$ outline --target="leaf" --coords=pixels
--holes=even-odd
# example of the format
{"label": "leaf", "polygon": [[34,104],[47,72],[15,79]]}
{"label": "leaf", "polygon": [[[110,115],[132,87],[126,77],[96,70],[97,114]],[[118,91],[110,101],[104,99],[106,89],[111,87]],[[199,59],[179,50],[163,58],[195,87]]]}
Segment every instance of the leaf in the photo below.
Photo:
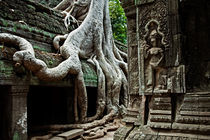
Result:
{"label": "leaf", "polygon": [[109,0],[109,7],[111,22],[112,26],[113,34],[114,39],[119,41],[125,44],[127,43],[127,28],[126,19],[127,19],[125,15],[124,11],[120,4],[120,1],[118,0]]}

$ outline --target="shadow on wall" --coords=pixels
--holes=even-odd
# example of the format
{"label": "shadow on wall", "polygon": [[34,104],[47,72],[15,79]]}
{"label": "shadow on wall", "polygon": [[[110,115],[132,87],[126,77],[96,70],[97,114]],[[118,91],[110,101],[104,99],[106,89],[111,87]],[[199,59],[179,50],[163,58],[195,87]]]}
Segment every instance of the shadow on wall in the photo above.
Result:
{"label": "shadow on wall", "polygon": [[208,0],[186,0],[181,2],[181,9],[180,7],[181,19],[182,23],[181,24],[183,33],[185,37],[185,42],[183,48],[183,58],[184,62],[186,65],[186,71],[187,69],[186,78],[187,88],[188,90],[199,91],[203,91],[210,90],[210,48],[209,46],[210,42],[209,38],[210,34],[210,1]]}
{"label": "shadow on wall", "polygon": [[[32,130],[35,126],[39,126],[53,124],[69,124],[74,123],[74,88],[72,87],[55,87],[35,86],[31,86],[28,95],[27,105],[28,107],[28,133],[29,137],[36,135],[45,134],[47,134],[47,132],[42,132]],[[87,87],[88,101],[88,116],[93,116],[96,112],[96,104],[97,92],[97,88],[91,87]]]}
{"label": "shadow on wall", "polygon": [[34,0],[34,1],[42,4],[52,8],[56,6],[58,3],[62,1],[63,0]]}
{"label": "shadow on wall", "polygon": [[74,94],[73,88],[63,87],[53,87],[35,86],[31,86],[28,95],[27,105],[28,107],[28,134],[29,136],[41,132],[34,132],[33,129],[34,126],[48,125],[51,124],[61,124],[72,123],[74,122],[73,109],[73,102]]}
{"label": "shadow on wall", "polygon": [[9,138],[9,120],[8,118],[12,116],[8,113],[11,113],[7,110],[9,110],[9,104],[8,106],[9,98],[9,94],[8,96],[9,90],[9,86],[0,86],[0,140],[8,140]]}

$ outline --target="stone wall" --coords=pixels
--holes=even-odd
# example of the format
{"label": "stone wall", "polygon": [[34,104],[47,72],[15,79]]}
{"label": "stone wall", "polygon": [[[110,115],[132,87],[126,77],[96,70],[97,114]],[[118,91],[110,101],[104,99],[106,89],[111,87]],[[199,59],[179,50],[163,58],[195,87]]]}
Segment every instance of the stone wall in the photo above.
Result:
{"label": "stone wall", "polygon": [[34,0],[34,1],[47,6],[52,8],[56,6],[58,3],[59,5],[59,2],[63,1],[61,0]]}
{"label": "stone wall", "polygon": [[[55,120],[60,117],[68,118],[68,120],[62,119],[66,123],[74,122],[73,109],[72,105],[74,97],[73,84],[74,76],[67,76],[62,80],[54,82],[47,82],[41,81],[29,71],[22,66],[20,67],[14,67],[13,55],[18,49],[18,47],[0,42],[0,88],[1,92],[0,109],[0,139],[5,140],[15,139],[16,140],[20,139],[25,140],[30,137],[33,125],[37,123],[36,115],[42,116],[42,111],[45,112],[45,117],[39,122],[44,122],[43,120],[48,117],[54,117],[51,119]],[[64,60],[53,47],[52,40],[58,34],[65,34],[68,32],[65,28],[62,15],[52,10],[45,6],[30,0],[4,0],[0,2],[0,33],[10,33],[27,39],[32,45],[35,51],[36,57],[44,61],[50,67],[54,67]],[[84,60],[82,60],[82,69],[84,73],[85,85],[86,83],[88,94],[90,86],[96,90],[97,84],[97,76],[95,70],[95,68]],[[51,114],[57,111],[53,111],[53,106],[58,108],[56,109],[60,113]],[[38,109],[46,104],[49,106],[45,106],[44,111]],[[65,111],[65,108],[59,109],[62,105],[69,109]],[[46,90],[42,91],[40,87],[44,87]],[[60,104],[54,100],[60,99]],[[49,90],[53,87],[56,90]],[[47,91],[48,95],[43,96]],[[60,90],[64,88],[69,90]],[[35,99],[31,99],[31,97],[36,97]],[[41,93],[39,95],[35,92]],[[39,100],[41,98],[44,100]]]}
{"label": "stone wall", "polygon": [[[61,56],[57,55],[55,50],[52,45],[53,38],[58,34],[66,34],[67,31],[64,25],[63,18],[61,14],[54,11],[45,6],[30,0],[21,1],[10,0],[0,1],[0,10],[1,8],[0,17],[0,32],[5,32],[20,36],[28,40],[32,44],[34,49],[36,53],[36,57],[46,62],[49,67],[54,67],[58,65],[58,64],[64,60]],[[12,56],[16,49],[8,45],[10,44],[1,44],[0,55],[0,66],[1,64],[0,73],[0,78],[1,76],[0,84],[4,85],[5,84],[14,84],[15,79],[23,83],[24,84],[39,85],[40,83],[38,79],[32,75],[26,70],[23,67],[16,69],[12,61]],[[86,86],[90,86],[97,87],[97,76],[94,67],[82,60],[83,72],[84,70],[84,75]],[[49,83],[53,86],[54,85],[67,86],[71,86],[71,78],[67,78],[62,81],[55,82]],[[40,82],[43,84],[48,85],[50,84],[46,82]]]}
{"label": "stone wall", "polygon": [[208,89],[210,89],[210,57],[209,52],[210,54],[210,48],[209,46],[210,42],[209,38],[210,34],[210,1],[206,0],[197,1],[195,0],[187,0],[183,2],[182,2],[180,6],[180,10],[183,35],[185,36],[185,40],[183,50],[183,55],[184,57],[182,61],[186,64],[187,68],[186,77],[187,89],[190,91],[204,91]]}
{"label": "stone wall", "polygon": [[35,46],[36,43],[36,48],[43,50],[47,50],[48,52],[52,52],[52,48],[51,46],[53,37],[57,34],[63,34],[67,33],[66,29],[65,28],[61,14],[55,12],[44,6],[29,0],[23,1],[12,1],[6,0],[0,2],[1,9],[0,18],[1,18],[0,23],[1,26],[0,31],[3,32],[9,32],[14,34],[19,35],[29,40]]}
{"label": "stone wall", "polygon": [[[115,134],[114,139],[138,140],[151,139],[206,139],[210,139],[210,107],[209,103],[210,99],[209,77],[210,74],[209,39],[207,39],[209,35],[209,4],[208,0],[203,0],[199,1],[193,0],[186,0],[182,1],[174,0],[135,0],[122,0],[128,21],[128,61],[129,73],[128,77],[129,81],[129,105],[127,115],[124,119],[126,126],[118,129]],[[161,72],[164,83],[161,88],[158,83],[161,83]],[[154,69],[151,70],[150,63]],[[156,63],[162,61],[162,63]],[[153,65],[155,63],[158,65]]]}

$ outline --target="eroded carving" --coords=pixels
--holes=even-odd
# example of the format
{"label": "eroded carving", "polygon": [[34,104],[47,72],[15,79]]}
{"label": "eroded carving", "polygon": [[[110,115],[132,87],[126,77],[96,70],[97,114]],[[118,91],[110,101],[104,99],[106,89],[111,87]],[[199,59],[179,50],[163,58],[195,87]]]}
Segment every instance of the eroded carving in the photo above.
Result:
{"label": "eroded carving", "polygon": [[[141,40],[140,45],[140,82],[141,86],[140,93],[146,94],[161,93],[184,93],[185,91],[185,82],[184,77],[185,69],[183,65],[172,67],[167,66],[166,61],[169,58],[165,55],[167,54],[167,49],[170,49],[169,43],[167,41],[169,37],[165,37],[168,35],[165,35],[164,30],[161,25],[161,21],[155,19],[151,19],[153,20],[148,21],[144,28],[145,32],[144,37],[140,37]],[[141,34],[142,30],[140,30]]]}
{"label": "eroded carving", "polygon": [[166,80],[167,76],[164,71],[164,52],[165,48],[164,35],[159,29],[160,28],[159,25],[158,21],[154,20],[150,20],[152,21],[149,21],[145,28],[146,32],[145,38],[142,48],[143,46],[144,52],[145,66],[145,70],[146,90],[144,91],[148,92],[152,92],[155,91],[162,90],[166,89]]}

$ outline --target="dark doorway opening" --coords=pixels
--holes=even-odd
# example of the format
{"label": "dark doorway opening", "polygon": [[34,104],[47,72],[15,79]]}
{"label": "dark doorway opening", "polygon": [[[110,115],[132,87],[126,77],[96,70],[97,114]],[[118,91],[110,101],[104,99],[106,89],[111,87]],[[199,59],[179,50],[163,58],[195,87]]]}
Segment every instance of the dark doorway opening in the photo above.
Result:
{"label": "dark doorway opening", "polygon": [[[28,95],[27,105],[28,107],[28,132],[29,138],[36,135],[43,135],[47,134],[47,132],[41,131],[34,129],[35,127],[40,126],[52,124],[70,124],[74,123],[74,92],[74,88],[72,87],[57,87],[35,86],[31,86]],[[87,87],[88,101],[88,110],[87,114],[88,116],[92,116],[96,114],[96,108],[97,92],[97,88],[93,87]]]}
{"label": "dark doorway opening", "polygon": [[150,103],[152,97],[150,96],[146,96],[141,98],[146,98],[145,104],[144,117],[144,125],[147,125],[149,117],[149,113]]}
{"label": "dark doorway opening", "polygon": [[53,124],[66,124],[73,123],[74,121],[73,105],[74,93],[73,88],[65,87],[53,87],[35,86],[31,86],[28,95],[28,102],[27,100],[28,108],[28,133],[29,137],[34,135],[41,134],[42,134],[42,132],[38,132],[33,129],[34,127],[39,126]]}
{"label": "dark doorway opening", "polygon": [[10,132],[9,128],[10,124],[9,120],[10,120],[9,118],[11,117],[9,109],[10,105],[9,107],[9,86],[0,86],[0,140],[8,140],[9,138]]}
{"label": "dark doorway opening", "polygon": [[182,48],[183,48],[183,60],[186,66],[186,80],[187,88],[188,90],[199,91],[203,91],[208,90],[209,92],[210,86],[210,32],[210,1],[208,0],[183,0],[185,1],[181,1],[180,6],[181,24],[182,30],[185,40],[185,42]]}
{"label": "dark doorway opening", "polygon": [[87,115],[88,117],[93,116],[96,114],[96,107],[97,93],[97,88],[95,87],[87,87],[86,90],[87,88],[88,102],[88,110]]}

